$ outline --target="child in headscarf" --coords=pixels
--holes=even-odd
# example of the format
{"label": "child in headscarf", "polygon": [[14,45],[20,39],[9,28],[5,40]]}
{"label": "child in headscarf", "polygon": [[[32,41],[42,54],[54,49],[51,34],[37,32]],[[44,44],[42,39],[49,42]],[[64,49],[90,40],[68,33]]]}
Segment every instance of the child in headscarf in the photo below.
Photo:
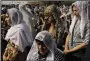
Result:
{"label": "child in headscarf", "polygon": [[40,32],[36,35],[36,36],[30,51],[27,57],[27,61],[64,61],[64,57],[63,52],[56,47],[55,41],[53,41],[53,39],[51,35],[48,31],[42,31]]}

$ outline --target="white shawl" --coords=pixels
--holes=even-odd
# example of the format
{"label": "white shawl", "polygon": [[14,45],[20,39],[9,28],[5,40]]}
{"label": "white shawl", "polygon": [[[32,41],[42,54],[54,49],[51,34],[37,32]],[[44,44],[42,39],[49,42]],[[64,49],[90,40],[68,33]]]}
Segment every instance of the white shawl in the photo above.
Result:
{"label": "white shawl", "polygon": [[32,44],[33,40],[32,35],[29,30],[29,29],[25,23],[22,19],[22,15],[20,11],[19,10],[15,8],[10,8],[12,9],[8,9],[8,13],[11,20],[11,27],[8,31],[6,35],[5,40],[9,41],[7,40],[9,40],[19,47],[20,51],[23,52],[25,48],[25,47],[33,45]]}
{"label": "white shawl", "polygon": [[[77,1],[71,5],[75,5],[78,9],[78,11],[80,15],[80,29],[81,37],[85,36],[84,35],[84,30],[86,25],[88,21],[88,1]],[[72,23],[76,22],[74,21],[76,20],[74,14],[73,16]],[[72,30],[72,26],[73,28],[74,24],[71,24],[70,29],[70,33]],[[74,20],[73,21],[73,19],[74,19]]]}

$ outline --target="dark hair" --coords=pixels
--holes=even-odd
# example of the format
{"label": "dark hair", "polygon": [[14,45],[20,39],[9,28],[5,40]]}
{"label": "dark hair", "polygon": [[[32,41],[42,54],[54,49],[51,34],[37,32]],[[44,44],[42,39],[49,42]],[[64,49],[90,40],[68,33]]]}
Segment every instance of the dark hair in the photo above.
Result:
{"label": "dark hair", "polygon": [[75,5],[72,5],[71,8],[73,12],[73,7],[75,7]]}
{"label": "dark hair", "polygon": [[51,24],[52,22],[55,26],[56,22],[56,21],[54,17],[52,16],[51,15],[52,20],[51,18]]}

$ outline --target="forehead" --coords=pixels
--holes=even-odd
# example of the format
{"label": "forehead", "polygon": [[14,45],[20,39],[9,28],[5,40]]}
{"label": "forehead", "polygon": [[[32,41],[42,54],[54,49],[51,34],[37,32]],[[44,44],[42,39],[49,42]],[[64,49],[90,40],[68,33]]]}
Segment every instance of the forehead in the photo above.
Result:
{"label": "forehead", "polygon": [[4,15],[7,17],[9,17],[9,14],[7,13]]}
{"label": "forehead", "polygon": [[39,43],[44,45],[43,41],[42,41],[35,39],[36,43]]}
{"label": "forehead", "polygon": [[79,9],[75,6],[73,6],[72,8],[73,10],[77,10]]}

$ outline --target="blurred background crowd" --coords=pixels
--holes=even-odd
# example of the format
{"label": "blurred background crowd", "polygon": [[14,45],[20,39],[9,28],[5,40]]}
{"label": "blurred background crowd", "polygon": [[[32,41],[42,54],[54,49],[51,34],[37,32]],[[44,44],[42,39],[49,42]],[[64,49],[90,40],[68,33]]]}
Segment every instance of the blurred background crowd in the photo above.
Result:
{"label": "blurred background crowd", "polygon": [[23,20],[25,21],[29,28],[31,33],[32,33],[33,39],[34,39],[37,33],[43,30],[47,30],[48,31],[52,34],[53,38],[54,39],[56,43],[58,48],[63,51],[65,46],[66,38],[69,32],[69,30],[72,20],[71,14],[69,14],[71,9],[70,10],[72,3],[76,2],[74,1],[48,1],[32,2],[28,1],[23,3],[19,2],[16,4],[13,3],[15,2],[7,4],[2,4],[1,9],[1,50],[2,54],[1,55],[3,56],[5,49],[8,43],[7,42],[5,39],[5,36],[8,30],[11,26],[9,22],[8,23],[9,18],[7,14],[7,10],[11,8],[16,8],[21,11],[21,12],[23,15]]}

